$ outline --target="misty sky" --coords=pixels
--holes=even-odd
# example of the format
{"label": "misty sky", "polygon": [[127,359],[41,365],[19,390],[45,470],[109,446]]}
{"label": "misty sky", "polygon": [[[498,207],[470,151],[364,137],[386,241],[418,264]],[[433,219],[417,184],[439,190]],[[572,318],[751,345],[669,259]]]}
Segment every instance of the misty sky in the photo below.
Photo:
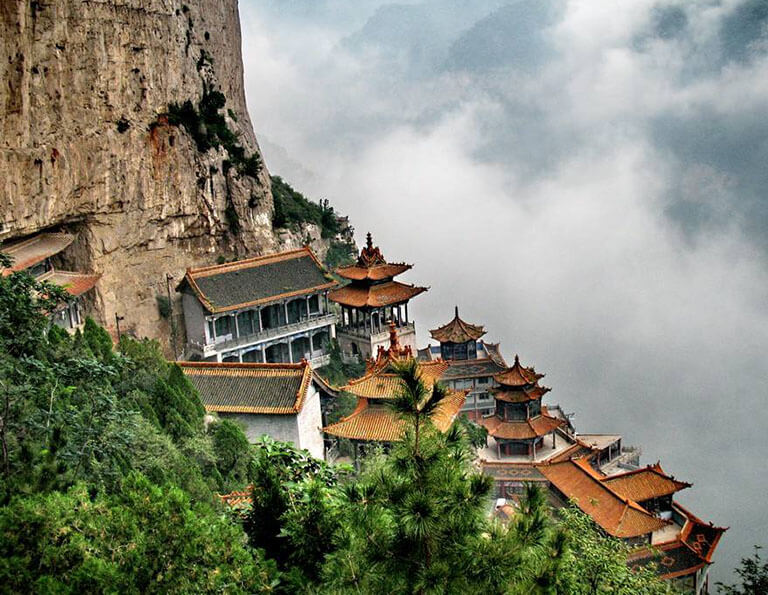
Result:
{"label": "misty sky", "polygon": [[388,259],[415,263],[406,279],[432,288],[412,303],[421,345],[429,339],[428,329],[451,319],[454,303],[468,322],[484,324],[509,360],[515,353],[547,375],[548,401],[574,413],[579,432],[623,433],[626,443],[642,445],[644,464],[660,459],[666,471],[696,484],[678,498],[704,519],[731,526],[718,552],[715,579],[730,579],[729,568],[757,542],[767,546],[768,364],[768,2],[762,0],[597,2],[593,0],[437,1],[388,3],[371,0],[241,0],[246,90],[250,112],[269,167],[313,199],[324,197],[353,220],[359,241],[369,229]]}

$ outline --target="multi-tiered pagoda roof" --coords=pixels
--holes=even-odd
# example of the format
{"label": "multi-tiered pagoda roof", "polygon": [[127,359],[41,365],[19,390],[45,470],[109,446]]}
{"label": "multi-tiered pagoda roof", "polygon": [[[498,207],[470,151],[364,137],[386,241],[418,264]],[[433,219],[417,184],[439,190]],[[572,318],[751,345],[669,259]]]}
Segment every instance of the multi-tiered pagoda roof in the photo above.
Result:
{"label": "multi-tiered pagoda roof", "polygon": [[436,329],[430,330],[431,337],[441,343],[464,343],[470,341],[475,341],[487,333],[482,325],[476,325],[466,322],[459,317],[458,306],[455,306],[455,317],[446,324]]}
{"label": "multi-tiered pagoda roof", "polygon": [[362,249],[356,263],[352,265],[339,268],[334,272],[351,283],[330,293],[328,298],[344,306],[360,309],[379,308],[401,304],[429,289],[395,281],[394,277],[410,269],[413,265],[402,263],[388,263],[377,246],[373,245],[372,236],[368,232],[366,244]]}
{"label": "multi-tiered pagoda roof", "polygon": [[551,389],[538,385],[539,380],[545,375],[537,373],[533,367],[527,368],[522,366],[516,354],[513,366],[493,376],[498,385],[490,390],[496,401],[496,415],[479,421],[497,441],[513,442],[520,441],[531,442],[550,434],[565,423],[564,420],[551,416],[545,407],[541,405],[542,397]]}

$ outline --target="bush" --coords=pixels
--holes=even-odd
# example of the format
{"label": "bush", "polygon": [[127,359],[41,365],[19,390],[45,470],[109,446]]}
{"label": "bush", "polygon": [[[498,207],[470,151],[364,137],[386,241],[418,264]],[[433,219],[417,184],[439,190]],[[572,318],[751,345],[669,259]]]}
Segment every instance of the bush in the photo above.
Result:
{"label": "bush", "polygon": [[273,226],[277,228],[287,228],[296,231],[302,223],[312,223],[318,225],[321,229],[321,237],[326,238],[332,238],[338,233],[339,227],[335,212],[326,199],[317,204],[309,200],[302,194],[293,188],[279,176],[271,176],[271,186],[274,202]]}

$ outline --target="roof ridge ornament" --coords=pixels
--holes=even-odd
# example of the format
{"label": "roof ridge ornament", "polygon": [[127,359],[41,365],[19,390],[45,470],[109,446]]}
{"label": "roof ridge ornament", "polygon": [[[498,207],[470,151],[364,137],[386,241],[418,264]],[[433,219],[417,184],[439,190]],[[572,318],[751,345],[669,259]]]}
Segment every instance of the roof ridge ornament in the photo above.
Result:
{"label": "roof ridge ornament", "polygon": [[367,268],[378,265],[387,264],[378,246],[374,246],[371,232],[366,233],[366,245],[362,248],[357,261],[358,266]]}

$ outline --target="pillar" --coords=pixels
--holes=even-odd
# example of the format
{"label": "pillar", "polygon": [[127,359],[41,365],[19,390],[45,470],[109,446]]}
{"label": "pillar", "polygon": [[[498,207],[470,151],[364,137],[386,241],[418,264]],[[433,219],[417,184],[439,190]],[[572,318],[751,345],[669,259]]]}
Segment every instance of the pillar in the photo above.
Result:
{"label": "pillar", "polygon": [[499,440],[496,440],[497,458],[501,459],[501,453],[500,444]]}
{"label": "pillar", "polygon": [[256,311],[258,320],[258,328],[259,332],[263,332],[262,313],[262,308],[258,308]]}
{"label": "pillar", "polygon": [[405,310],[405,323],[408,324],[409,322],[408,306],[408,302],[406,302],[404,306]]}
{"label": "pillar", "polygon": [[234,335],[235,339],[240,337],[239,329],[238,316],[236,312],[233,316],[234,320]]}
{"label": "pillar", "polygon": [[536,439],[534,438],[531,445],[531,460],[534,461],[535,461],[536,449]]}
{"label": "pillar", "polygon": [[305,299],[305,303],[307,316],[307,319],[309,319],[311,315],[310,312],[309,297],[308,295]]}
{"label": "pillar", "polygon": [[310,350],[310,358],[311,358],[314,351],[312,337],[311,331],[308,335]]}
{"label": "pillar", "polygon": [[267,363],[266,354],[266,345],[262,345],[261,351],[262,357],[262,363]]}
{"label": "pillar", "polygon": [[[287,306],[288,302],[287,301],[283,303],[284,307],[285,320],[285,324],[287,325],[289,320],[288,314],[288,310]],[[290,351],[290,344],[289,346],[289,353]]]}

